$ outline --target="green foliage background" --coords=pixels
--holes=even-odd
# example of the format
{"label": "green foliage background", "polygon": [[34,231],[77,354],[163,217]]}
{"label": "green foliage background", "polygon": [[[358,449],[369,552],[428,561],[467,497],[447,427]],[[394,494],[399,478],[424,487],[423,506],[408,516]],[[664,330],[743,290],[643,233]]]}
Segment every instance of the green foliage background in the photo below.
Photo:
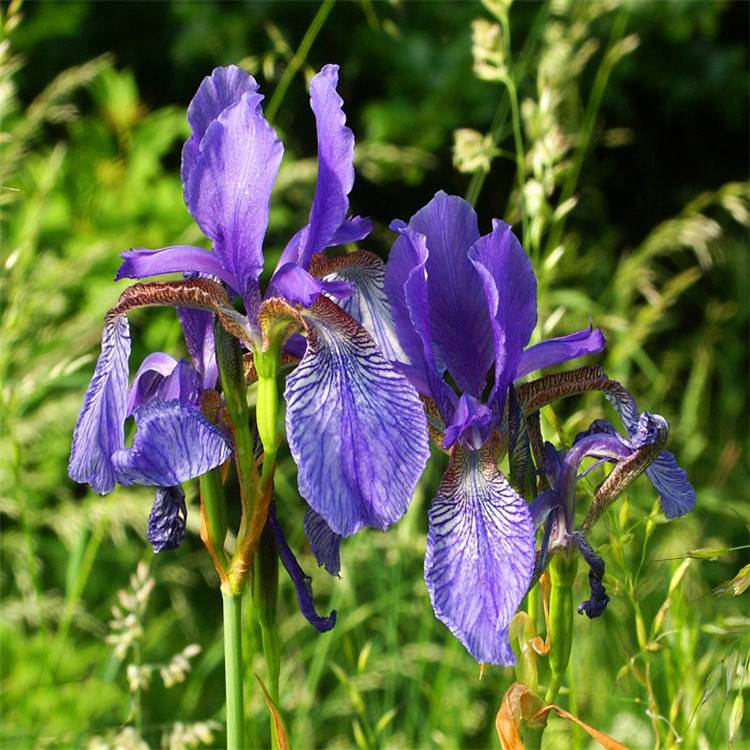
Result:
{"label": "green foliage background", "polygon": [[[666,415],[673,427],[671,445],[699,492],[697,508],[687,517],[666,525],[645,478],[610,511],[591,539],[606,561],[611,605],[601,620],[577,620],[572,663],[561,705],[632,747],[750,748],[750,734],[742,721],[750,642],[746,577],[726,586],[749,562],[748,375],[748,99],[747,3],[735,2],[526,2],[512,6],[504,28],[504,3],[396,2],[48,3],[4,5],[0,71],[0,219],[0,511],[2,515],[0,747],[110,747],[223,745],[223,681],[219,598],[212,570],[197,535],[197,490],[193,487],[189,537],[178,552],[153,556],[144,539],[150,492],[129,488],[100,499],[68,480],[66,467],[71,431],[97,354],[101,320],[120,292],[112,280],[122,249],[204,242],[183,205],[178,172],[186,105],[202,77],[218,64],[240,63],[258,76],[268,99],[289,82],[274,121],[287,149],[273,205],[267,247],[270,268],[290,234],[304,223],[316,175],[314,128],[303,80],[328,61],[341,64],[341,90],[358,145],[353,211],[374,217],[377,229],[364,245],[384,256],[393,237],[387,223],[413,214],[439,189],[475,197],[483,228],[499,215],[521,227],[518,159],[526,171],[524,239],[540,278],[540,336],[575,330],[591,315],[610,340],[602,361],[610,375],[626,381],[644,407]],[[436,455],[405,518],[387,534],[365,532],[344,543],[341,581],[318,571],[303,539],[294,465],[287,457],[278,474],[279,512],[305,567],[312,572],[319,606],[339,610],[337,628],[319,637],[297,611],[291,584],[282,582],[282,703],[294,747],[497,747],[493,718],[513,671],[488,668],[480,681],[478,666],[433,616],[422,578],[427,506],[443,467]],[[121,655],[109,641],[111,610],[141,561],[157,584],[135,619],[133,645]],[[151,311],[133,317],[134,366],[152,349],[181,353],[180,333],[172,313]],[[185,681],[167,689],[155,671],[147,689],[130,694],[127,664],[163,664],[192,642],[202,646]],[[586,397],[544,416],[545,432],[564,441],[607,410],[601,400]],[[265,669],[258,655],[248,666],[248,705],[261,747],[269,743],[265,706],[251,674]],[[545,748],[589,748],[585,734],[554,718],[545,737]],[[521,103],[523,149],[513,139],[504,64]],[[471,31],[475,17],[500,26],[502,43],[493,52]],[[459,128],[489,135],[474,152],[453,132]],[[483,50],[500,54],[477,76],[472,62]],[[568,215],[557,207],[571,196],[578,202]],[[251,651],[258,637],[248,622],[246,645]]]}

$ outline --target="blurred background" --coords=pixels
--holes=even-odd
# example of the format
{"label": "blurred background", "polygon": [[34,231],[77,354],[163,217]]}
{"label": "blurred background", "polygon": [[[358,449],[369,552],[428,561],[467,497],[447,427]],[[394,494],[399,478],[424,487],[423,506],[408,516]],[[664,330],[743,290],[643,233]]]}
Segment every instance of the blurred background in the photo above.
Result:
{"label": "blurred background", "polygon": [[[393,238],[388,222],[408,218],[441,188],[474,200],[485,232],[494,216],[514,223],[535,263],[540,289],[540,338],[583,328],[589,315],[606,333],[610,346],[596,361],[629,385],[642,407],[663,414],[672,423],[671,447],[697,487],[698,505],[688,517],[666,524],[649,483],[641,478],[597,526],[591,541],[606,561],[610,607],[599,620],[577,619],[571,668],[559,704],[631,747],[750,748],[743,710],[748,693],[750,485],[748,466],[748,4],[744,2],[522,2],[323,2],[4,2],[0,51],[0,510],[2,519],[0,748],[222,747],[224,690],[219,596],[213,571],[198,537],[197,488],[188,487],[189,535],[179,551],[154,556],[144,538],[152,493],[131,487],[102,498],[69,481],[66,472],[71,433],[98,351],[102,318],[124,286],[111,282],[124,248],[205,243],[183,204],[179,175],[180,148],[189,131],[184,112],[201,79],[217,65],[238,63],[257,76],[287,153],[275,191],[266,246],[269,270],[290,235],[305,223],[316,178],[315,131],[305,81],[326,62],[340,63],[340,93],[358,144],[352,212],[374,217],[377,229],[362,245],[384,257]],[[422,576],[427,509],[444,464],[437,453],[406,517],[387,534],[369,531],[344,542],[341,581],[318,569],[302,535],[303,503],[296,494],[295,466],[287,456],[278,473],[278,511],[304,567],[312,574],[319,608],[339,611],[335,630],[319,636],[298,613],[291,584],[282,577],[282,708],[297,748],[497,748],[494,717],[513,671],[479,667],[433,616]],[[132,315],[133,368],[152,350],[185,353],[174,313],[150,310]],[[543,414],[546,435],[568,442],[595,417],[612,416],[602,398],[590,395]],[[266,710],[251,672],[264,673],[261,657],[248,664],[247,705],[258,747],[269,744]],[[589,748],[591,740],[572,725],[552,718],[544,747]],[[580,492],[582,508],[602,475],[593,475]],[[247,622],[247,652],[259,637]],[[581,572],[576,591],[585,599],[586,579]],[[515,91],[519,139],[512,133]]]}

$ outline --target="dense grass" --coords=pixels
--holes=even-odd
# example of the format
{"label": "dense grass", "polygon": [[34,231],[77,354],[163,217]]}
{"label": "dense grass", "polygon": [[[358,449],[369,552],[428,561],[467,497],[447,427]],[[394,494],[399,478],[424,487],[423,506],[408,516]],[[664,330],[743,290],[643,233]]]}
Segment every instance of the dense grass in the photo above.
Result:
{"label": "dense grass", "polygon": [[[223,745],[223,695],[220,593],[197,533],[197,488],[190,488],[190,533],[180,551],[154,556],[143,538],[151,494],[135,487],[98,498],[66,477],[70,435],[97,351],[101,320],[120,290],[111,280],[123,248],[203,242],[183,205],[178,170],[185,106],[199,79],[218,63],[241,62],[259,76],[268,99],[291,64],[300,70],[273,105],[288,150],[272,206],[268,266],[304,219],[315,177],[314,138],[302,77],[325,62],[340,61],[347,113],[358,137],[358,177],[352,208],[377,220],[367,247],[384,255],[393,236],[386,228],[393,217],[408,218],[440,187],[475,199],[484,229],[495,215],[515,223],[540,278],[540,337],[581,328],[590,314],[607,332],[609,350],[597,360],[672,424],[671,446],[698,490],[698,507],[686,518],[666,524],[649,483],[642,479],[604,518],[591,539],[606,563],[611,605],[601,620],[577,620],[569,678],[558,702],[592,725],[633,747],[717,748],[750,746],[750,733],[740,725],[749,672],[750,625],[747,596],[725,585],[748,563],[748,218],[746,43],[746,4],[567,2],[513,5],[507,18],[503,3],[344,3],[333,6],[308,51],[293,57],[320,6],[306,3],[168,4],[43,4],[4,8],[0,72],[0,212],[0,510],[2,514],[0,747],[23,747],[152,746]],[[493,719],[514,671],[488,668],[481,680],[478,665],[433,617],[422,576],[427,507],[444,466],[437,452],[405,518],[387,534],[364,532],[344,543],[341,581],[326,576],[306,549],[300,560],[313,575],[318,605],[339,611],[336,629],[320,637],[298,613],[289,581],[282,580],[282,705],[294,747],[497,747]],[[174,314],[149,311],[132,316],[135,365],[151,350],[182,352]],[[591,395],[542,414],[545,433],[564,442],[608,410],[603,400]],[[269,745],[266,709],[252,674],[265,672],[256,633],[248,616],[247,708],[259,746]],[[276,479],[279,511],[295,550],[305,549],[293,462],[285,456]],[[167,688],[155,668],[147,685],[139,684],[132,666],[164,665],[192,643],[202,648],[174,671],[187,679]],[[589,747],[587,736],[554,718],[545,736],[546,748]],[[112,626],[112,606],[135,615],[124,629]],[[141,600],[117,595],[134,587]]]}

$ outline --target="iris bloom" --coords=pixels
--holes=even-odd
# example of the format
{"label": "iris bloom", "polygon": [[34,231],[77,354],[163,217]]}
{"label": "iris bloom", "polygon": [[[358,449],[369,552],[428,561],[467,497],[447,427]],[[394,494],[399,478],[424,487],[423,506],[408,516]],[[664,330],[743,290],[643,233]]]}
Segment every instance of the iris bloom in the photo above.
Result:
{"label": "iris bloom", "polygon": [[[646,412],[640,413],[631,395],[615,381],[609,381],[607,395],[614,404],[626,428],[627,436],[621,435],[608,420],[595,420],[587,430],[576,437],[568,451],[557,450],[549,443],[545,444],[544,470],[551,488],[534,500],[530,508],[537,526],[549,518],[541,558],[546,556],[548,544],[550,549],[577,546],[590,567],[589,576],[592,597],[580,605],[578,613],[585,613],[591,618],[601,615],[609,601],[603,585],[604,563],[591,549],[585,538],[602,512],[644,471],[659,494],[661,509],[668,519],[676,518],[690,511],[695,503],[695,492],[684,471],[670,452],[663,450],[668,434],[668,425],[664,417]],[[575,531],[576,485],[578,480],[603,463],[613,463],[613,469],[595,492],[591,509],[580,531]],[[577,473],[586,458],[595,458],[595,463],[581,474]]]}
{"label": "iris bloom", "polygon": [[[110,492],[116,483],[149,485],[158,487],[148,526],[148,537],[156,552],[177,547],[185,533],[186,507],[181,484],[204,473],[226,461],[231,454],[231,441],[225,432],[207,420],[199,408],[203,391],[213,387],[217,378],[211,314],[200,310],[180,309],[179,313],[191,361],[178,361],[165,353],[153,353],[145,359],[128,390],[128,368],[130,340],[127,318],[121,315],[109,316],[105,323],[101,352],[75,428],[68,473],[76,481],[88,483],[94,490],[103,494]],[[137,427],[131,448],[125,448],[125,419],[135,416]]]}
{"label": "iris bloom", "polygon": [[[542,558],[548,544],[579,547],[591,568],[592,597],[580,609],[595,617],[607,603],[602,581],[603,564],[574,525],[576,472],[585,455],[617,464],[602,485],[592,513],[600,513],[644,468],[661,494],[664,511],[670,518],[688,511],[695,499],[692,488],[671,454],[663,450],[668,427],[661,417],[638,413],[630,394],[595,367],[524,384],[524,403],[519,406],[512,384],[532,372],[602,350],[606,344],[601,331],[592,327],[528,347],[537,320],[536,281],[529,259],[508,225],[495,219],[491,233],[480,237],[475,212],[465,200],[440,193],[407,223],[396,221],[391,227],[400,234],[389,255],[385,278],[395,329],[407,360],[401,366],[426,400],[431,429],[451,458],[429,512],[425,578],[435,613],[478,661],[507,665],[515,661],[508,639],[509,623],[539,568],[535,566],[535,527],[549,516]],[[528,505],[496,467],[508,445],[514,450],[516,424],[524,407],[535,411],[550,400],[591,389],[605,390],[614,402],[628,431],[628,437],[619,436],[609,423],[598,422],[565,453],[549,448],[546,466],[552,488]],[[549,540],[554,520],[557,535]]]}
{"label": "iris bloom", "polygon": [[[420,393],[435,403],[431,423],[443,435],[443,447],[450,452],[450,463],[430,508],[425,577],[435,613],[479,662],[510,664],[515,660],[506,635],[509,624],[532,579],[535,557],[535,529],[528,505],[496,467],[507,432],[506,400],[511,383],[533,371],[603,349],[605,341],[600,331],[591,328],[527,347],[536,322],[536,281],[529,259],[508,225],[495,219],[491,233],[480,236],[476,214],[465,200],[440,192],[408,222],[394,222],[392,226],[400,235],[390,253],[384,278],[399,342],[409,361],[402,366]],[[448,376],[459,393],[447,382]]]}
{"label": "iris bloom", "polygon": [[[116,278],[143,278],[172,272],[219,280],[230,294],[241,298],[245,315],[224,308],[236,335],[255,354],[268,349],[271,335],[280,335],[287,356],[302,358],[285,383],[287,438],[298,469],[299,491],[312,508],[308,515],[338,539],[365,527],[385,529],[403,515],[430,453],[422,406],[411,384],[392,362],[392,337],[377,319],[385,305],[382,262],[366,251],[328,260],[321,254],[326,248],[363,239],[372,228],[368,219],[347,216],[354,177],[354,138],[345,117],[337,90],[338,67],[328,64],[311,80],[310,96],[317,129],[318,171],[316,190],[306,225],[289,240],[264,296],[258,282],[264,267],[263,244],[268,223],[271,192],[283,156],[283,146],[263,115],[257,81],[236,66],[218,68],[203,81],[187,110],[192,132],[183,149],[181,174],[186,206],[212,245],[212,250],[182,245],[153,250],[136,249],[125,252]],[[162,487],[175,486],[224,462],[231,448],[225,436],[201,415],[193,373],[153,354],[131,390],[130,407],[127,394],[129,342],[126,317],[113,313],[107,318],[100,356],[75,432],[69,472],[72,478],[106,494],[118,483],[152,483]],[[132,410],[138,424],[132,449],[124,450],[123,423]],[[210,377],[194,368],[203,388],[214,387],[215,367]],[[160,528],[159,507],[176,505],[163,497],[157,501],[155,529]],[[189,388],[175,385],[180,378],[192,381]],[[159,399],[147,404],[140,394]],[[362,325],[375,330],[375,340]]]}

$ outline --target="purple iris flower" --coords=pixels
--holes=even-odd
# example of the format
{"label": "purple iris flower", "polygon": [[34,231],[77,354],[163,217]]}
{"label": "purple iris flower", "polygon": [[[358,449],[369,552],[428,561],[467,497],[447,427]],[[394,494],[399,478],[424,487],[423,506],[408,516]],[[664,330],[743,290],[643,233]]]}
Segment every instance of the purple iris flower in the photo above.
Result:
{"label": "purple iris flower", "polygon": [[[179,313],[191,361],[178,361],[165,353],[153,353],[145,359],[128,390],[128,371],[130,348],[128,321],[124,314],[107,318],[102,339],[102,349],[75,428],[68,472],[75,481],[86,483],[103,495],[113,490],[116,483],[157,486],[156,498],[149,520],[147,535],[156,552],[177,547],[184,536],[187,511],[181,484],[204,473],[226,461],[232,451],[229,437],[205,418],[200,409],[202,391],[215,385],[217,374],[213,343],[212,314],[198,310],[179,309]],[[125,448],[125,421],[131,415],[135,417],[137,427],[131,448]]]}
{"label": "purple iris flower", "polygon": [[[530,510],[537,527],[548,518],[548,528],[541,556],[546,557],[547,548],[566,548],[575,543],[590,567],[589,578],[592,597],[580,605],[578,613],[585,613],[591,618],[601,615],[609,601],[603,585],[604,563],[592,550],[582,533],[575,530],[576,482],[602,463],[615,463],[615,468],[596,491],[594,502],[610,504],[644,470],[660,497],[661,507],[667,518],[674,518],[689,512],[695,504],[695,492],[684,471],[676,462],[673,455],[663,449],[668,433],[668,424],[662,416],[638,411],[632,396],[623,388],[619,387],[607,393],[621,415],[628,434],[624,437],[606,420],[595,420],[587,430],[576,437],[570,449],[562,452],[546,442],[544,469],[551,488],[533,501]],[[595,463],[579,475],[580,464],[587,458],[595,458]],[[644,451],[650,454],[644,462],[642,457]],[[589,531],[584,521],[584,531]]]}
{"label": "purple iris flower", "polygon": [[[510,385],[530,372],[604,349],[603,333],[592,328],[527,347],[537,319],[536,282],[530,260],[507,224],[495,219],[491,233],[480,236],[476,214],[466,200],[440,192],[407,223],[396,221],[391,227],[399,233],[386,265],[385,282],[399,342],[409,361],[401,365],[419,392],[436,403],[433,425],[444,434],[443,447],[450,451],[450,463],[430,508],[425,577],[435,613],[478,661],[507,665],[515,662],[508,638],[508,625],[532,580],[535,556],[534,524],[527,504],[496,467],[507,426],[506,401]],[[446,380],[448,375],[460,393],[456,393]]]}
{"label": "purple iris flower", "polygon": [[[347,536],[366,526],[385,529],[403,515],[428,457],[427,437],[419,400],[405,377],[389,362],[381,348],[387,337],[374,341],[358,321],[367,326],[383,307],[382,263],[370,254],[356,254],[357,260],[325,275],[311,273],[311,267],[321,265],[320,253],[328,247],[363,239],[371,229],[370,220],[348,216],[349,195],[354,181],[354,135],[348,127],[337,90],[338,66],[326,65],[310,82],[310,97],[317,128],[319,166],[316,190],[307,224],[288,241],[264,297],[280,297],[292,305],[310,308],[326,293],[317,310],[301,310],[308,337],[292,337],[286,350],[304,357],[286,381],[287,434],[291,452],[299,468],[298,481],[301,494],[336,534]],[[138,278],[177,271],[213,274],[243,297],[251,337],[259,340],[260,276],[263,266],[263,241],[268,221],[270,194],[283,156],[283,146],[263,115],[257,82],[238,67],[217,68],[201,85],[187,111],[193,133],[183,149],[182,178],[186,205],[214,247],[211,252],[198,247],[174,246],[152,251],[141,249],[127,251],[117,277]],[[333,297],[341,304],[323,304]]]}
{"label": "purple iris flower", "polygon": [[[298,488],[311,507],[308,517],[318,519],[317,530],[337,547],[335,554],[317,544],[321,534],[311,532],[316,554],[323,554],[329,570],[338,570],[338,541],[364,527],[386,529],[404,514],[430,453],[422,404],[407,378],[392,362],[404,356],[395,340],[383,285],[384,263],[365,251],[325,260],[324,249],[365,238],[371,229],[370,220],[349,216],[349,194],[354,184],[354,135],[347,125],[337,88],[338,66],[327,65],[310,81],[310,98],[317,128],[318,170],[316,190],[307,223],[288,242],[264,295],[258,282],[264,267],[263,244],[268,223],[271,192],[284,154],[282,144],[263,115],[258,83],[236,65],[217,69],[202,82],[186,113],[193,132],[183,147],[181,175],[186,206],[212,245],[212,250],[182,245],[153,250],[135,249],[125,252],[116,279],[179,273],[216,278],[242,299],[245,316],[237,315],[254,352],[264,351],[263,322],[278,297],[293,308],[307,336],[293,335],[285,344],[285,352],[302,358],[285,383],[287,439],[298,468]],[[125,317],[108,320],[99,361],[76,430],[69,475],[103,493],[111,490],[116,482],[153,480],[122,463],[122,424],[132,410],[138,422],[138,461],[160,460],[167,475],[172,451],[185,449],[203,461],[180,476],[186,479],[217,465],[228,456],[229,445],[203,417],[197,445],[209,434],[216,438],[209,457],[178,433],[145,444],[146,428],[155,428],[154,404],[175,404],[171,418],[198,424],[196,376],[204,389],[215,384],[215,366],[191,370],[162,355],[153,355],[142,365],[127,399],[129,340]],[[181,518],[181,504],[161,496],[153,527],[162,529],[160,517]]]}

